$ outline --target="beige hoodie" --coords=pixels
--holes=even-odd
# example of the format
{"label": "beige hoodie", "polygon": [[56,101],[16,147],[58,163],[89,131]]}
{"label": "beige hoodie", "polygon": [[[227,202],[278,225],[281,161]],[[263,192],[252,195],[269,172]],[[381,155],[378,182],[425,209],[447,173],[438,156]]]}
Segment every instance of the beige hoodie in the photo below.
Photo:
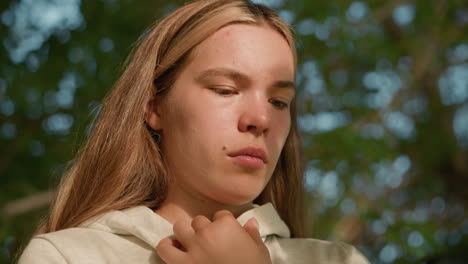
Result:
{"label": "beige hoodie", "polygon": [[[169,222],[145,206],[139,206],[120,211],[111,211],[95,218],[78,227],[40,235],[33,238],[28,245],[19,260],[19,264],[50,263],[68,263],[72,264],[103,263],[164,263],[158,256],[154,248],[161,239],[173,235],[172,226]],[[282,263],[345,264],[365,264],[369,263],[355,248],[347,244],[313,239],[296,239],[290,238],[290,233],[288,228],[278,215],[271,203],[260,206],[257,206],[241,215],[237,219],[241,225],[245,224],[249,218],[255,217],[259,223],[260,234],[268,248],[273,264]]]}

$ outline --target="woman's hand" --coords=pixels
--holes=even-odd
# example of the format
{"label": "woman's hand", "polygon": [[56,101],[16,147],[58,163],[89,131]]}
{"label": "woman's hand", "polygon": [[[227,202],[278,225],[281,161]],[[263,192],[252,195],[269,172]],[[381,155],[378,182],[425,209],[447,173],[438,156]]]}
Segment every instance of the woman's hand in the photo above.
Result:
{"label": "woman's hand", "polygon": [[223,210],[215,213],[212,222],[207,218],[203,216],[198,216],[193,219],[191,223],[182,221],[175,222],[173,229],[177,240],[166,238],[160,241],[156,248],[157,253],[166,263],[171,264],[187,263],[192,264],[212,264],[216,263],[237,264],[248,264],[252,263],[259,264],[271,264],[269,253],[259,234],[257,221],[253,218],[251,219],[242,227],[229,211]]}

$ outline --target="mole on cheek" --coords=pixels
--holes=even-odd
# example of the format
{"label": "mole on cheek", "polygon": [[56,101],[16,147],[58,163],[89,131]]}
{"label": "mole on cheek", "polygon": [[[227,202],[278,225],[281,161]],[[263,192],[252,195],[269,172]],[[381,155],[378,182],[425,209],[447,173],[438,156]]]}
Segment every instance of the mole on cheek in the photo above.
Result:
{"label": "mole on cheek", "polygon": [[226,150],[226,146],[223,146],[222,150]]}

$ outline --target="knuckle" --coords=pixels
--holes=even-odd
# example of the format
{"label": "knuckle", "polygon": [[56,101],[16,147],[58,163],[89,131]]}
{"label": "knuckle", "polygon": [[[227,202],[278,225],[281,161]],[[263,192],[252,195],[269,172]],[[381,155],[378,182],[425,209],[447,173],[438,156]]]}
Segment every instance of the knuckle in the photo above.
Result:
{"label": "knuckle", "polygon": [[201,229],[199,233],[198,233],[201,238],[204,239],[210,239],[212,237],[212,233],[211,229],[207,228],[203,228],[205,229]]}
{"label": "knuckle", "polygon": [[173,226],[173,229],[174,231],[179,230],[182,228],[183,222],[180,221],[176,221]]}
{"label": "knuckle", "polygon": [[219,219],[234,219],[234,217],[230,211],[226,210],[220,210],[222,211],[218,211],[215,215],[216,218]]}
{"label": "knuckle", "polygon": [[166,246],[163,244],[159,243],[155,248],[158,254],[161,255],[165,255],[166,251],[165,248],[166,250]]}
{"label": "knuckle", "polygon": [[208,220],[205,216],[199,215],[197,216],[195,216],[192,221],[195,222],[202,222]]}
{"label": "knuckle", "polygon": [[204,216],[199,215],[195,216],[192,220],[193,221],[195,221],[203,219],[203,217]]}
{"label": "knuckle", "polygon": [[232,213],[230,211],[226,210],[221,210],[216,213],[220,216],[223,216],[232,215]]}
{"label": "knuckle", "polygon": [[184,232],[185,231],[189,229],[186,227],[190,226],[190,224],[184,221],[178,221],[174,223],[173,228],[173,232],[176,233]]}

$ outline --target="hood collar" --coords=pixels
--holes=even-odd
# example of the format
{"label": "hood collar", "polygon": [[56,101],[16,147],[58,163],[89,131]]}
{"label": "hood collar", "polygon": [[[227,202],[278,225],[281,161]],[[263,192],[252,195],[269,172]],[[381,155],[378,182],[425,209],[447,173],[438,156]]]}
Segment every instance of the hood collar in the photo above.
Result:
{"label": "hood collar", "polygon": [[[89,220],[81,225],[80,227],[95,229],[119,235],[134,235],[154,248],[159,242],[162,239],[173,235],[172,224],[149,208],[144,206],[138,206],[119,211],[114,210],[97,217]],[[258,205],[240,215],[237,219],[239,223],[243,226],[250,218],[254,217],[258,221],[260,234],[263,240],[270,235],[274,235],[286,238],[290,238],[290,231],[286,225],[280,217],[271,203],[268,203],[260,206]]]}

